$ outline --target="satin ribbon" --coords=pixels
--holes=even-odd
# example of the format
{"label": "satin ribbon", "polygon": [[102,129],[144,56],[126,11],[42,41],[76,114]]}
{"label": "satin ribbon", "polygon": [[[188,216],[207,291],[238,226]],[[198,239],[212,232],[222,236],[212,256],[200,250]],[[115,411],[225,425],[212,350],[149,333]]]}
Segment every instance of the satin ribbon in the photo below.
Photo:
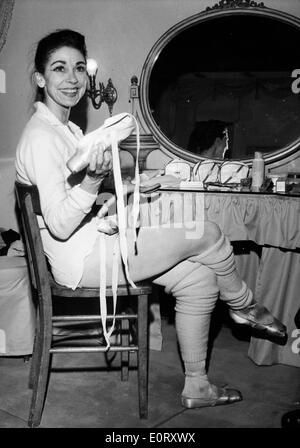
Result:
{"label": "satin ribbon", "polygon": [[[126,232],[127,228],[127,217],[124,199],[124,188],[122,180],[118,146],[117,131],[112,128],[110,132],[113,164],[113,172],[117,203],[117,210],[119,234],[115,244],[112,263],[112,280],[113,302],[113,316],[116,312],[117,300],[118,278],[119,260],[120,254],[124,266],[126,279],[133,288],[137,288],[130,276],[128,262],[128,249]],[[106,291],[106,257],[105,234],[100,231],[99,244],[100,266],[100,310],[103,333],[107,344],[106,349],[108,350],[110,346],[110,337],[114,330],[115,326],[115,317],[109,330],[107,330],[107,314]],[[133,195],[132,218],[132,224],[134,232],[134,252],[136,251],[137,233],[137,226],[139,214],[140,192],[139,194],[140,183],[139,168],[138,161],[140,148],[139,127],[136,119],[132,116],[134,120],[136,128],[136,137],[137,149],[135,171],[135,186]]]}

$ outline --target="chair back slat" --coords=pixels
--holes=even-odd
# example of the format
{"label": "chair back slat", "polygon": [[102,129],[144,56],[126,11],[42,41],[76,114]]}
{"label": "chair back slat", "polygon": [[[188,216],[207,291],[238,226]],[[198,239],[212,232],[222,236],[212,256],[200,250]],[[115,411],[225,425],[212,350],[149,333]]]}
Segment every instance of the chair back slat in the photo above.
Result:
{"label": "chair back slat", "polygon": [[18,204],[22,219],[23,229],[25,236],[25,244],[33,287],[37,290],[39,300],[43,300],[43,306],[51,305],[51,290],[49,282],[49,277],[46,258],[44,252],[43,245],[38,224],[37,215],[41,214],[39,195],[37,187],[33,186],[24,185],[16,181],[15,185]]}

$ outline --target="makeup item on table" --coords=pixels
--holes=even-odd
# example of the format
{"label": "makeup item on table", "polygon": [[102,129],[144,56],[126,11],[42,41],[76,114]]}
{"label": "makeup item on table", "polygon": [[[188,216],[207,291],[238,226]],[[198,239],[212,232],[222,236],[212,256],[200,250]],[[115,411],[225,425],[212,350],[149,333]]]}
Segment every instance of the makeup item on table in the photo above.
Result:
{"label": "makeup item on table", "polygon": [[280,177],[282,175],[278,174],[268,173],[267,178],[271,180],[273,185],[272,190],[274,194],[276,191],[276,185],[277,181]]}
{"label": "makeup item on table", "polygon": [[285,193],[286,191],[286,177],[280,177],[277,179],[276,186],[276,192],[279,193]]}
{"label": "makeup item on table", "polygon": [[166,165],[165,170],[165,175],[171,175],[181,180],[182,181],[186,181],[190,180],[191,174],[191,168],[189,164],[179,159],[174,159]]}
{"label": "makeup item on table", "polygon": [[293,194],[299,194],[300,190],[300,173],[296,172],[289,172],[287,175],[286,184],[287,182],[287,191]]}

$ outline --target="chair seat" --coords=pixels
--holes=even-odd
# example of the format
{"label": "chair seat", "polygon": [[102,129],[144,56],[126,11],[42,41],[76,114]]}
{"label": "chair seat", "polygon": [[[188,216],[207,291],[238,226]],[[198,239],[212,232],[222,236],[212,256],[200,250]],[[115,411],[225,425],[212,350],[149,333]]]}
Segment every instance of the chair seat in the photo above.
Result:
{"label": "chair seat", "polygon": [[[54,280],[51,274],[49,274],[50,285],[53,294],[58,296],[69,297],[99,297],[99,288],[80,287],[73,290],[69,288],[59,284]],[[152,293],[152,285],[145,281],[136,283],[136,289],[129,285],[119,285],[117,291],[117,296],[134,296],[143,294],[147,294],[147,295]],[[106,297],[113,297],[113,292],[111,287],[106,287]]]}

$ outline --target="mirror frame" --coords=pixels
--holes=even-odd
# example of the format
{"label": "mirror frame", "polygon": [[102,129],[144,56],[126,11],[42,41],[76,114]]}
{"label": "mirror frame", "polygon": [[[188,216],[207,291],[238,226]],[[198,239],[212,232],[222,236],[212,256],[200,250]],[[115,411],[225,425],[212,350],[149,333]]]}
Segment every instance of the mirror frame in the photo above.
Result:
{"label": "mirror frame", "polygon": [[[156,42],[150,51],[143,66],[140,81],[140,102],[141,110],[144,121],[163,152],[169,155],[171,153],[180,158],[190,162],[196,163],[206,158],[195,155],[172,142],[160,129],[152,115],[149,100],[149,87],[152,70],[162,51],[173,38],[183,31],[202,22],[221,17],[244,15],[263,16],[281,21],[298,28],[300,34],[300,19],[290,14],[265,6],[264,3],[251,0],[221,0],[219,3],[185,19],[179,22],[165,32]],[[272,163],[287,157],[297,151],[300,145],[300,132],[299,138],[285,146],[272,152],[265,154],[264,159],[266,164]],[[244,163],[248,165],[252,165],[252,158],[250,159],[239,159]],[[294,79],[291,76],[291,85]]]}

